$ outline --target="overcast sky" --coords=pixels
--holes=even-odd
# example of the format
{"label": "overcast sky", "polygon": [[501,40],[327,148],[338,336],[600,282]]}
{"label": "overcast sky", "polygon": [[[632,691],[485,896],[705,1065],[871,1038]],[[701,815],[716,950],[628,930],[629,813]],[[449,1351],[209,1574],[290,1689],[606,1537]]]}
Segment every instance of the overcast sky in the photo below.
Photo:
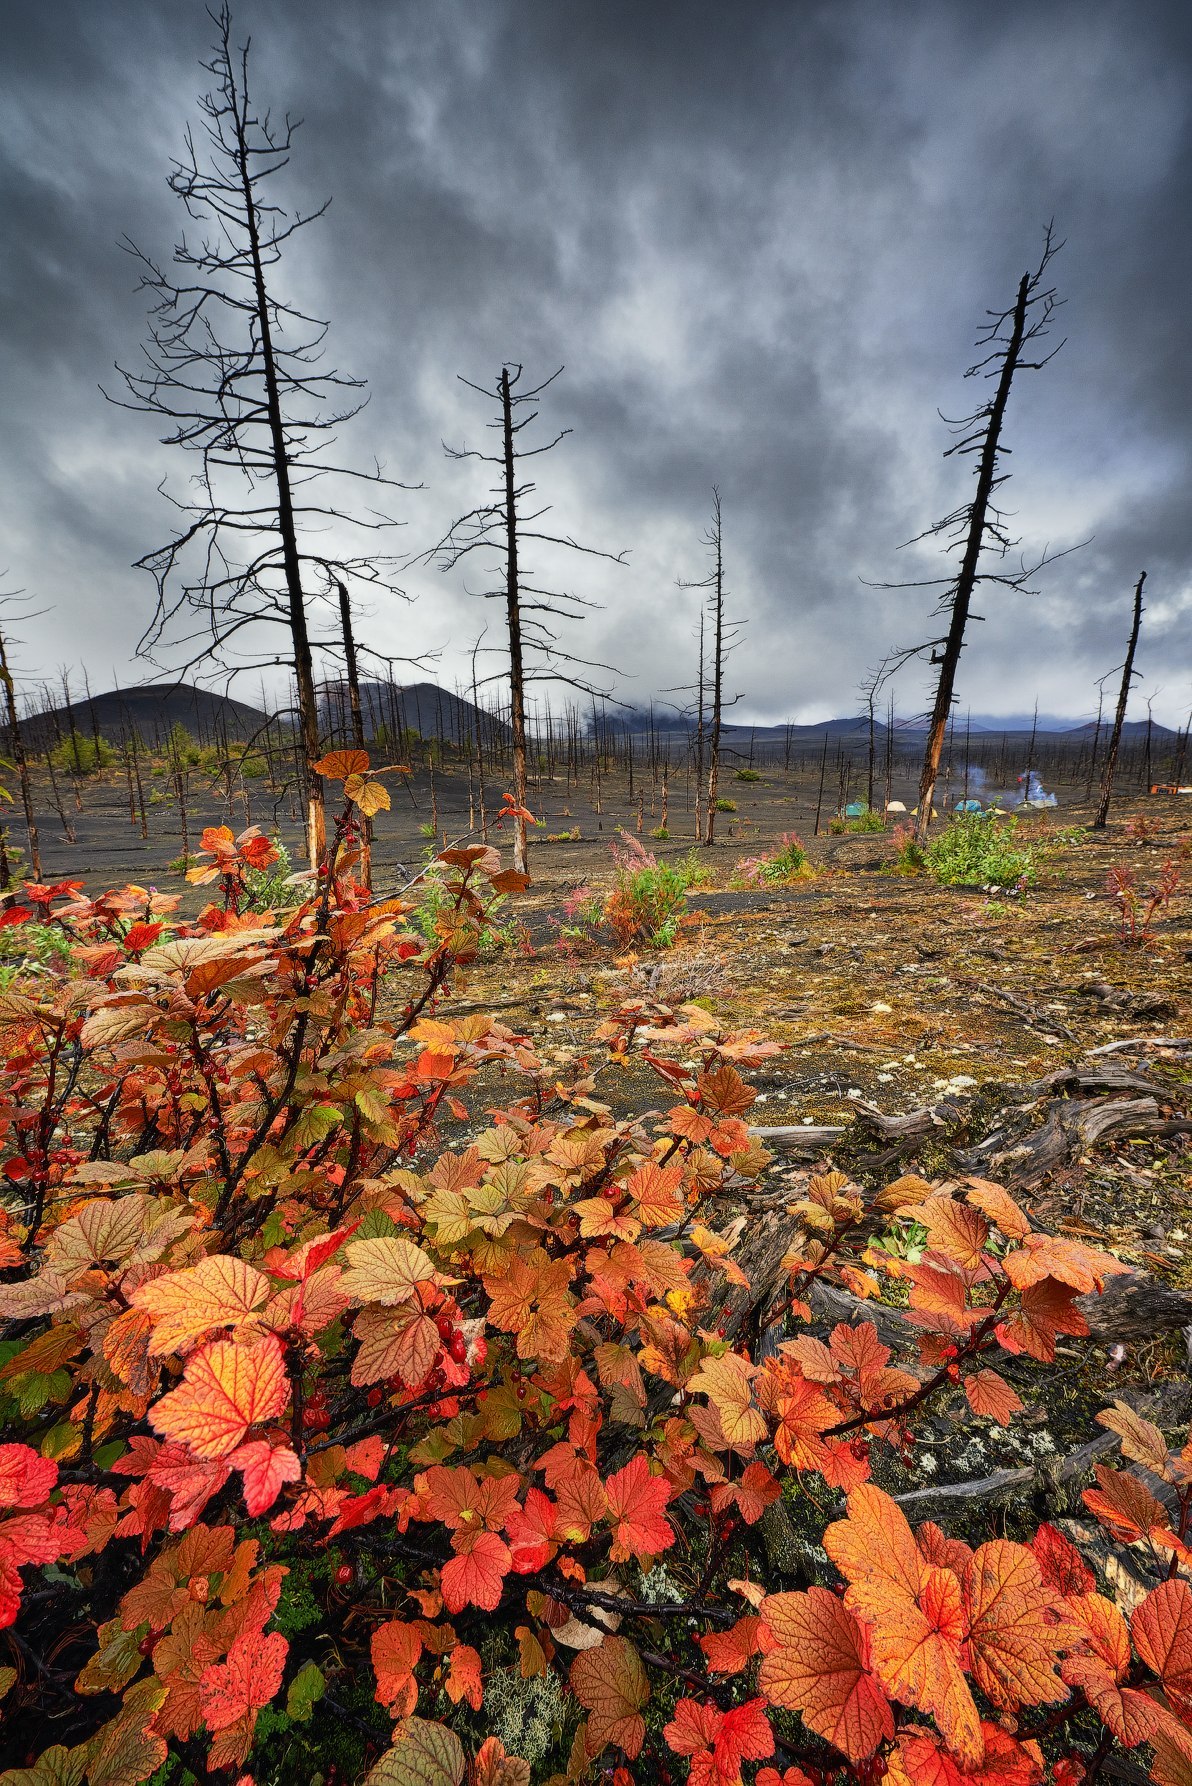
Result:
{"label": "overcast sky", "polygon": [[[1027,550],[1092,542],[1043,574],[1036,597],[989,592],[961,668],[961,710],[1082,716],[1096,709],[1095,679],[1121,661],[1133,581],[1149,571],[1137,713],[1182,722],[1192,701],[1192,363],[1188,319],[1192,272],[1192,10],[1184,0],[858,0],[718,0],[239,0],[236,27],[252,35],[255,97],[303,117],[285,194],[309,206],[334,198],[284,266],[284,294],[331,319],[333,360],[369,382],[371,405],[342,435],[344,457],[424,487],[398,497],[402,553],[428,545],[483,491],[474,467],[449,464],[440,443],[479,443],[487,414],[456,375],[491,384],[505,359],[544,375],[563,365],[543,418],[574,433],[536,469],[560,530],[629,556],[627,569],[576,561],[569,586],[604,605],[568,643],[619,668],[618,690],[636,703],[694,676],[696,595],[675,585],[705,572],[701,543],[714,483],[721,487],[730,606],[748,625],[729,672],[740,715],[762,721],[856,711],[858,683],[887,650],[930,633],[926,596],[867,591],[867,581],[931,573],[934,561],[896,548],[969,494],[971,462],[943,459],[945,425],[980,395],[962,378],[985,307],[1006,307],[1052,216],[1067,244],[1055,265],[1062,353],[1012,393],[1006,502]],[[104,404],[113,361],[134,362],[146,310],[122,236],[165,258],[184,220],[165,180],[206,79],[198,65],[213,35],[200,0],[49,0],[6,8],[0,119],[0,392],[0,565],[47,610],[19,628],[26,676],[86,665],[93,690],[149,675],[133,656],[153,587],[131,562],[168,536],[172,513],[156,486],[185,487],[187,456],[159,444],[153,420]],[[413,603],[376,602],[360,627],[382,652],[442,651],[438,675],[451,686],[481,625],[501,622],[458,575],[417,568],[405,579]],[[924,671],[909,670],[897,685],[901,711],[923,706]]]}

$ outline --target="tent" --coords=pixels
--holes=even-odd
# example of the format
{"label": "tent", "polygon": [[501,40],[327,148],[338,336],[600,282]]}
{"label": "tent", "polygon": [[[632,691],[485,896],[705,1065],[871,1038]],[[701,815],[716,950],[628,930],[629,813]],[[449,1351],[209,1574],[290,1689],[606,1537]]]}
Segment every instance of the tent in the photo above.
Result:
{"label": "tent", "polygon": [[954,810],[958,814],[978,814],[984,811],[982,804],[978,800],[970,798],[957,803]]}
{"label": "tent", "polygon": [[906,813],[907,809],[904,803],[898,800],[893,800],[886,803],[886,811],[889,813],[902,814]]}

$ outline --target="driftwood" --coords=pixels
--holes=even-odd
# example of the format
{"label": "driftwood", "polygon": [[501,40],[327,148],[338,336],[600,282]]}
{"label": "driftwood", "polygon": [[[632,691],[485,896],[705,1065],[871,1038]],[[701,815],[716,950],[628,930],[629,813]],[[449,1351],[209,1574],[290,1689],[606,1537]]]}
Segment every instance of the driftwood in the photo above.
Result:
{"label": "driftwood", "polygon": [[1029,1134],[1015,1134],[1013,1122],[998,1127],[978,1145],[959,1156],[959,1164],[969,1171],[999,1170],[1006,1174],[1011,1185],[1029,1188],[1103,1140],[1145,1137],[1168,1138],[1192,1133],[1192,1120],[1164,1118],[1155,1097],[1133,1099],[1057,1100],[1050,1102],[1043,1125]]}
{"label": "driftwood", "polygon": [[[1174,1290],[1146,1272],[1134,1271],[1107,1280],[1105,1291],[1076,1298],[1076,1305],[1088,1325],[1090,1341],[1102,1345],[1147,1339],[1159,1333],[1182,1329],[1192,1324],[1192,1294]],[[892,1308],[857,1297],[842,1287],[816,1281],[808,1298],[814,1314],[824,1320],[853,1322],[872,1320],[883,1343],[893,1345],[913,1343],[917,1334]]]}
{"label": "driftwood", "polygon": [[846,1126],[784,1125],[772,1127],[750,1127],[750,1135],[762,1141],[766,1146],[782,1152],[818,1152],[838,1141],[847,1131]]}
{"label": "driftwood", "polygon": [[1158,1036],[1125,1039],[1103,1044],[1088,1051],[1089,1058],[1107,1055],[1118,1052],[1159,1048],[1173,1050],[1183,1050],[1192,1049],[1192,1038],[1185,1038]]}
{"label": "driftwood", "polygon": [[968,1513],[975,1503],[983,1506],[998,1506],[1033,1493],[1052,1494],[1061,1486],[1079,1480],[1101,1459],[1117,1449],[1119,1441],[1115,1434],[1104,1433],[1064,1458],[1043,1463],[996,1471],[985,1476],[958,1483],[924,1487],[893,1496],[911,1523],[944,1520]]}

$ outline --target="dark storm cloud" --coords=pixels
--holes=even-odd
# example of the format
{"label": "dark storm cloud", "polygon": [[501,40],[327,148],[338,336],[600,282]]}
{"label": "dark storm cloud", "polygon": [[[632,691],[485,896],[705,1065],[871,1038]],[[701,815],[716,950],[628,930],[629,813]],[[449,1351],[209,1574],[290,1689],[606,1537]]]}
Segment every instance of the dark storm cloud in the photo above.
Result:
{"label": "dark storm cloud", "polygon": [[[733,606],[750,621],[732,675],[758,719],[842,711],[883,651],[929,632],[926,596],[868,591],[860,581],[933,574],[931,556],[894,548],[965,497],[968,466],[940,456],[949,439],[934,410],[961,413],[979,393],[961,379],[984,307],[1008,300],[1053,214],[1068,244],[1056,265],[1067,345],[1052,367],[1023,379],[1009,418],[1014,478],[1005,495],[1028,548],[1093,540],[1044,574],[1038,599],[989,595],[964,666],[962,699],[978,711],[1088,711],[1094,678],[1118,660],[1131,584],[1144,564],[1150,572],[1144,684],[1169,722],[1186,711],[1192,662],[1192,508],[1187,499],[1192,379],[1184,325],[1190,266],[1189,14],[1182,4],[812,4],[534,4],[532,0],[344,0],[334,8],[243,0],[236,23],[254,36],[256,93],[302,117],[289,192],[308,204],[334,194],[330,215],[301,240],[286,269],[292,295],[332,317],[335,360],[369,379],[373,402],[344,434],[347,451],[425,489],[400,498],[403,549],[428,544],[479,494],[475,470],[446,463],[439,441],[480,443],[487,415],[455,374],[489,382],[507,357],[543,374],[566,362],[546,417],[575,433],[538,471],[564,530],[631,555],[629,569],[567,569],[575,587],[606,602],[574,644],[625,669],[625,695],[640,700],[690,674],[695,597],[674,582],[704,573],[700,542],[713,482],[721,485]],[[113,663],[122,676],[148,610],[147,583],[127,567],[170,527],[157,484],[191,469],[155,442],[151,421],[105,406],[96,386],[135,354],[144,312],[121,235],[162,256],[182,222],[163,180],[193,110],[210,29],[200,4],[60,1],[9,18],[0,149],[4,233],[0,564],[53,609],[26,629],[29,668],[86,661],[95,684]],[[376,604],[368,640],[385,652],[445,648],[441,674],[454,679],[486,614],[461,583],[421,569],[408,578],[414,605]],[[909,674],[900,700],[917,705],[922,681]]]}

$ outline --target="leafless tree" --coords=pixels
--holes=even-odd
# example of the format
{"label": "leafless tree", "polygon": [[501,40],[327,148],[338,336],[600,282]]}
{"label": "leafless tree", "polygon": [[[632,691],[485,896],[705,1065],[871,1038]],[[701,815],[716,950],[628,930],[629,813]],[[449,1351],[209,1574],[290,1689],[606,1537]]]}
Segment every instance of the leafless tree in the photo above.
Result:
{"label": "leafless tree", "polygon": [[[706,794],[706,814],[702,841],[710,846],[714,843],[724,710],[738,697],[725,698],[724,675],[727,657],[739,642],[743,622],[726,618],[721,503],[719,488],[713,487],[712,521],[702,538],[711,558],[711,567],[706,578],[696,581],[681,581],[679,587],[705,590],[711,630],[711,674],[707,686],[710,697],[707,728],[708,768]],[[700,721],[704,712],[703,642],[701,633]]]}
{"label": "leafless tree", "polygon": [[942,751],[952,709],[958,665],[969,620],[983,618],[972,613],[973,598],[981,583],[1027,593],[1031,579],[1058,554],[1045,553],[1030,566],[1024,560],[1017,571],[982,567],[989,559],[1000,568],[1020,542],[1009,537],[1006,513],[995,504],[994,494],[1010,475],[1001,466],[1007,451],[1001,439],[1012,385],[1018,372],[1044,368],[1064,343],[1036,358],[1032,346],[1047,335],[1058,304],[1055,287],[1047,283],[1049,266],[1061,247],[1048,225],[1038,266],[1022,275],[1013,304],[1007,310],[989,311],[976,343],[981,356],[964,376],[993,381],[993,393],[967,416],[947,421],[957,437],[944,456],[975,456],[976,488],[971,499],[933,524],[909,544],[932,538],[945,540],[947,550],[960,552],[960,564],[954,576],[881,585],[887,588],[933,588],[941,591],[935,612],[947,619],[943,634],[893,655],[897,665],[926,653],[939,670],[921,770],[916,838],[921,845],[926,839]]}
{"label": "leafless tree", "polygon": [[1144,606],[1142,597],[1147,574],[1144,570],[1140,575],[1133,593],[1132,621],[1114,718],[1102,772],[1099,804],[1092,828],[1106,828],[1110,805],[1116,765],[1131,687],[1135,676],[1134,665]]}
{"label": "leafless tree", "polygon": [[[454,461],[476,460],[497,469],[489,500],[456,519],[443,539],[425,556],[446,573],[474,554],[499,577],[498,583],[477,593],[505,604],[507,642],[502,655],[507,656],[515,806],[524,811],[528,794],[526,688],[533,681],[558,682],[592,695],[601,693],[582,672],[611,668],[574,656],[561,646],[558,623],[580,619],[596,604],[572,592],[564,592],[540,584],[524,556],[527,548],[557,548],[623,565],[627,555],[580,545],[574,538],[546,531],[539,525],[550,506],[532,506],[537,486],[520,472],[523,462],[553,450],[571,431],[565,428],[538,446],[521,445],[521,436],[537,420],[539,399],[563,368],[533,387],[521,388],[522,365],[504,365],[491,389],[461,378],[461,383],[497,405],[495,418],[486,425],[499,435],[499,450],[491,453],[473,449],[444,448]],[[528,872],[527,823],[520,815],[514,819],[514,867],[521,873]]]}
{"label": "leafless tree", "polygon": [[[9,650],[13,641],[0,628],[0,678],[4,691],[5,714],[9,737],[8,749],[18,777],[29,850],[29,860],[34,880],[40,882],[42,876],[39,834],[36,821],[28,762],[19,720],[14,677],[9,659]],[[27,599],[20,590],[3,597],[6,606]]]}
{"label": "leafless tree", "polygon": [[[322,785],[313,768],[321,746],[310,603],[319,598],[334,623],[331,592],[304,588],[304,568],[326,564],[326,534],[350,529],[370,536],[394,524],[384,512],[343,508],[345,488],[356,481],[397,489],[377,465],[362,473],[341,464],[334,453],[337,428],[364,405],[364,384],[322,364],[328,325],[281,296],[279,266],[290,239],[328,209],[287,211],[274,196],[276,179],[288,165],[297,120],[276,122],[249,97],[249,44],[235,48],[228,6],[210,13],[217,32],[211,60],[202,64],[214,86],[200,101],[199,137],[189,130],[168,182],[200,233],[180,238],[168,269],[126,240],[141,269],[141,288],[152,296],[144,362],[136,369],[117,368],[124,380],[120,404],[164,418],[164,442],[194,451],[200,463],[186,498],[171,497],[180,519],[172,537],[138,561],[156,579],[157,604],[139,649],[150,658],[163,647],[182,657],[181,667],[230,679],[246,670],[282,666],[292,670],[307,785],[306,832],[312,866],[322,857],[325,835]],[[394,587],[392,558],[365,552],[338,560],[340,580]],[[282,629],[282,649],[268,650],[263,625]]]}

